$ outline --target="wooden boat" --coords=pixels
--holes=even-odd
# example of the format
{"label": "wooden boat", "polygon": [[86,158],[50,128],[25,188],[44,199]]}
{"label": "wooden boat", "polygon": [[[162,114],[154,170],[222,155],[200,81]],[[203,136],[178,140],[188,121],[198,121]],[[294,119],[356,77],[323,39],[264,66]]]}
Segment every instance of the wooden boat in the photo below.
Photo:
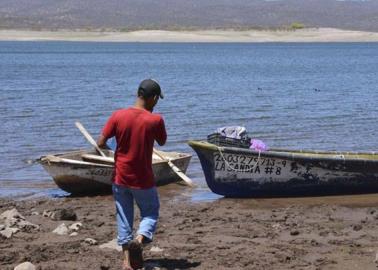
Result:
{"label": "wooden boat", "polygon": [[274,149],[264,152],[259,152],[248,149],[231,147],[222,147],[203,141],[189,141],[189,145],[195,150],[199,157],[209,188],[215,193],[228,197],[265,197],[319,195],[365,193],[378,193],[378,153],[337,152],[301,151]]}
{"label": "wooden boat", "polygon": [[[72,194],[87,194],[106,193],[111,191],[112,178],[114,165],[114,158],[112,152],[106,151],[107,157],[99,156],[95,150],[78,150],[69,152],[51,155],[42,156],[39,161],[44,168],[53,178],[58,187]],[[156,183],[158,185],[163,185],[178,181],[181,179],[172,171],[167,162],[154,155],[152,165]],[[163,156],[171,160],[182,172],[186,172],[188,166],[191,158],[191,154],[157,151]]]}

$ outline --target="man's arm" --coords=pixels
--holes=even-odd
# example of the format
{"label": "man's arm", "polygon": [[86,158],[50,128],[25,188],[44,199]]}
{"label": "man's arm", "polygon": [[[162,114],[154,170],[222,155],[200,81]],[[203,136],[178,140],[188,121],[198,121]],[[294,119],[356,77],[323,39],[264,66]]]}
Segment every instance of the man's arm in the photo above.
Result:
{"label": "man's arm", "polygon": [[106,149],[111,149],[106,143],[108,139],[115,136],[115,113],[113,113],[106,123],[102,130],[101,134],[98,139],[97,141],[97,145],[101,148]]}
{"label": "man's arm", "polygon": [[160,146],[162,146],[166,143],[167,137],[166,129],[165,128],[165,124],[163,118],[161,118],[159,122],[155,139]]}
{"label": "man's arm", "polygon": [[100,135],[97,141],[97,146],[98,144],[99,148],[110,150],[111,148],[106,144],[107,140],[107,138],[106,138],[102,135]]}

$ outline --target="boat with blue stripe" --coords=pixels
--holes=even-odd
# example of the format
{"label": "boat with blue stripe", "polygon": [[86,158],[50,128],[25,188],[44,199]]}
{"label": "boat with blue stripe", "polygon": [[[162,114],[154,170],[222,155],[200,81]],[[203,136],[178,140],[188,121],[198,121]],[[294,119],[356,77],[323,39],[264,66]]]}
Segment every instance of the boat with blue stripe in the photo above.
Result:
{"label": "boat with blue stripe", "polygon": [[297,196],[330,195],[365,193],[378,193],[378,153],[374,152],[363,153],[359,152],[313,151],[278,149],[272,149],[262,152],[244,148],[219,146],[205,141],[189,141],[188,144],[195,150],[200,160],[207,184],[214,193],[228,197],[274,197]]}

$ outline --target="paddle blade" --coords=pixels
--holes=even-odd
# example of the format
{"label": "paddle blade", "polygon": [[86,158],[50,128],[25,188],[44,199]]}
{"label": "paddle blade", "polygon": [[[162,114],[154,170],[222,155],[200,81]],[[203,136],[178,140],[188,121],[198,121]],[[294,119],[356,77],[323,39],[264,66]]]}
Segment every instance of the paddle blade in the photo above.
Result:
{"label": "paddle blade", "polygon": [[187,176],[176,166],[170,161],[168,159],[168,164],[177,175],[185,182],[188,186],[193,187],[195,186],[192,180]]}

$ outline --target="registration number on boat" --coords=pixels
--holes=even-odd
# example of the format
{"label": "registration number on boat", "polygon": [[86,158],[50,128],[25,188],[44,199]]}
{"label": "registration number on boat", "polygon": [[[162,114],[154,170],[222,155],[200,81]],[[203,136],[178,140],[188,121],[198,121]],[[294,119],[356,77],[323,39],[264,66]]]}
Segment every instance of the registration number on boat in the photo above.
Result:
{"label": "registration number on boat", "polygon": [[113,172],[113,171],[108,169],[104,169],[100,168],[102,169],[93,169],[89,170],[89,174],[92,176],[111,176]]}
{"label": "registration number on boat", "polygon": [[252,156],[248,155],[232,154],[223,153],[223,154],[218,153],[214,153],[214,170],[217,172],[228,172],[251,173],[257,174],[276,175],[281,175],[282,169],[287,166],[287,162],[284,160],[280,160],[269,158]]}

